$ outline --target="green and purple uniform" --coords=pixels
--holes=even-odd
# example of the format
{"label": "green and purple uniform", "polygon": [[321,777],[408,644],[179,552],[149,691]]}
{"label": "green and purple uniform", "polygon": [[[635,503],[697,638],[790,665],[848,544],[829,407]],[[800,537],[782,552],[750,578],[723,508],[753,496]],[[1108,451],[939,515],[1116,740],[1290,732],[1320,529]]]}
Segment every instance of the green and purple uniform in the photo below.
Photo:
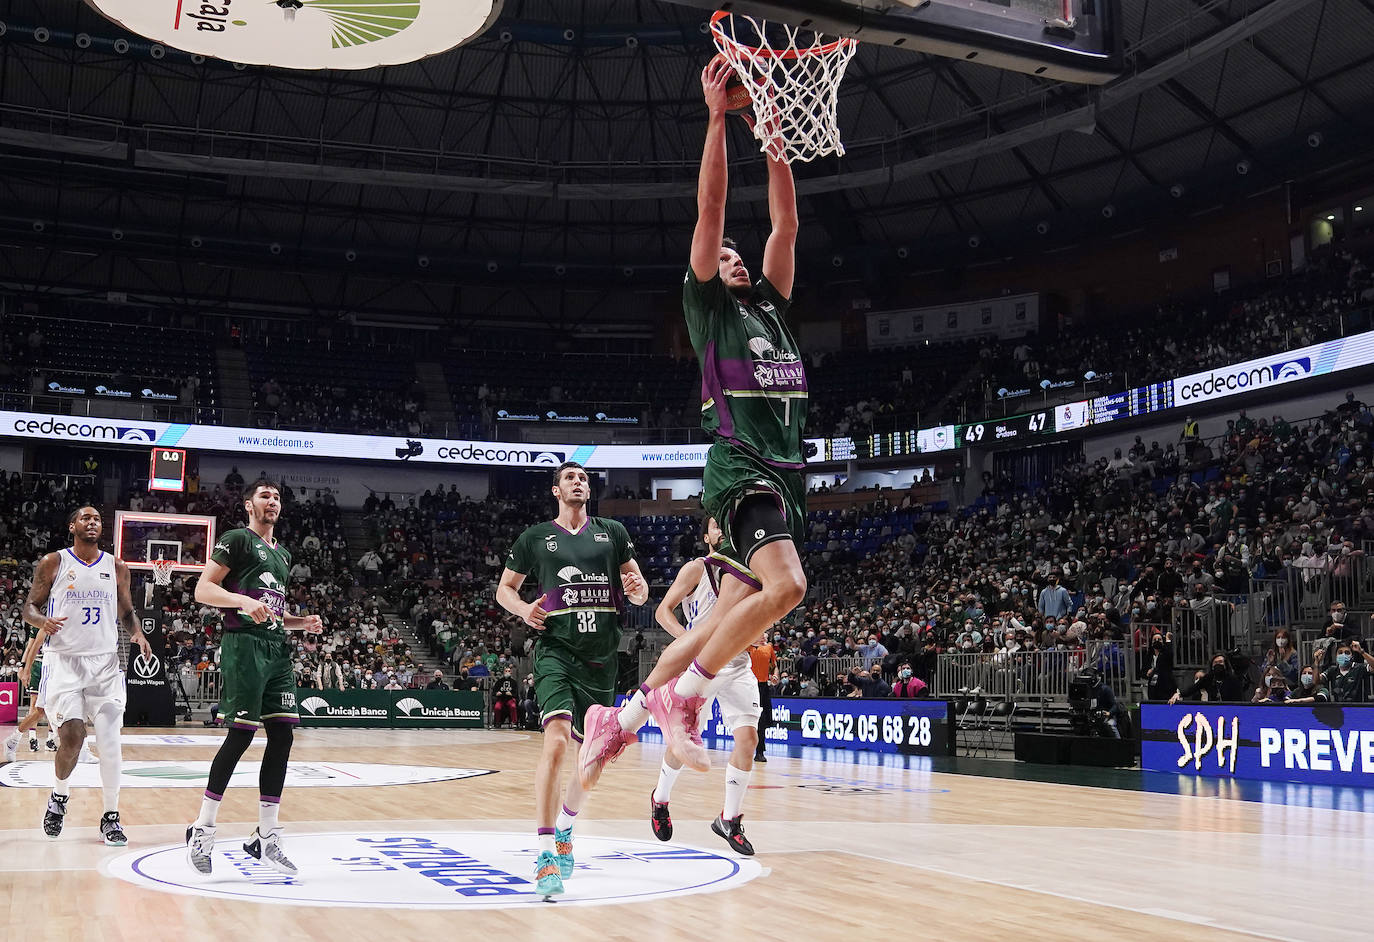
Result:
{"label": "green and purple uniform", "polygon": [[[808,408],[808,388],[800,350],[784,319],[790,304],[765,277],[758,281],[748,302],[735,297],[717,275],[702,283],[689,268],[684,283],[683,308],[690,339],[702,370],[702,428],[714,436],[704,471],[703,509],[720,524],[724,537],[717,552],[743,567],[746,563],[733,543],[733,514],[743,499],[755,493],[774,496],[799,552],[804,538],[805,488],[801,470],[805,467],[803,434]],[[745,569],[746,581],[758,584]]]}
{"label": "green and purple uniform", "polygon": [[272,612],[272,619],[260,625],[239,610],[225,610],[220,666],[222,681],[220,712],[232,727],[255,730],[267,722],[298,723],[295,676],[291,658],[292,647],[285,630],[286,596],[291,558],[290,553],[275,542],[269,543],[247,527],[221,533],[209,558],[229,568],[221,585],[228,591],[263,601]]}
{"label": "green and purple uniform", "polygon": [[540,605],[548,614],[538,635],[532,664],[543,725],[555,718],[566,717],[572,721],[574,735],[580,739],[583,715],[591,704],[611,705],[614,699],[625,598],[619,568],[634,558],[634,546],[624,526],[615,520],[591,516],[575,534],[553,521],[528,527],[513,544],[505,567],[535,580],[541,594]]}

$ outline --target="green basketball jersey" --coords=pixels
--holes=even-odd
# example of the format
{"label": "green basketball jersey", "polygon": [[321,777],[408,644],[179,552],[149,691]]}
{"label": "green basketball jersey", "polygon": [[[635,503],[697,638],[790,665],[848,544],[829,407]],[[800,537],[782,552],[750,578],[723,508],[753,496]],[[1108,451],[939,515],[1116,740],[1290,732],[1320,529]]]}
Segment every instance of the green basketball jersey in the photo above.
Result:
{"label": "green basketball jersey", "polygon": [[538,643],[568,649],[579,659],[601,664],[614,657],[620,641],[625,598],[620,576],[620,566],[634,558],[634,547],[623,524],[613,520],[591,516],[576,534],[551,521],[527,528],[514,542],[506,565],[510,570],[535,579],[542,597],[541,604],[548,614]]}
{"label": "green basketball jersey", "polygon": [[[40,629],[26,623],[27,635],[26,645],[40,634]],[[46,645],[38,646],[33,663],[37,665],[42,662],[44,655],[44,649]]]}
{"label": "green basketball jersey", "polygon": [[803,433],[808,407],[807,382],[799,348],[784,319],[791,304],[763,277],[755,284],[753,296],[745,303],[729,291],[718,275],[701,283],[689,269],[684,282],[683,305],[689,336],[701,368],[702,427],[707,432],[744,447],[769,464],[786,468],[804,468]]}
{"label": "green basketball jersey", "polygon": [[222,583],[225,590],[264,601],[274,615],[270,621],[258,624],[238,610],[226,610],[224,618],[225,631],[249,631],[269,637],[284,638],[284,620],[291,554],[278,544],[267,542],[247,527],[224,532],[219,537],[209,558],[227,567],[229,571]]}

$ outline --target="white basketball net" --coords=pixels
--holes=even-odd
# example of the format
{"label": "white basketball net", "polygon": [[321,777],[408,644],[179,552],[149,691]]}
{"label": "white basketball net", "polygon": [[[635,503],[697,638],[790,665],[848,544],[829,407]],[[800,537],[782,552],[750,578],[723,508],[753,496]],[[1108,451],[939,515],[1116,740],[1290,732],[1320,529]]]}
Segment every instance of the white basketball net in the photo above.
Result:
{"label": "white basketball net", "polygon": [[176,561],[159,559],[151,562],[154,584],[161,586],[166,586],[170,585],[173,572],[176,565]]}
{"label": "white basketball net", "polygon": [[786,24],[757,20],[750,16],[720,11],[712,16],[711,26],[714,43],[752,94],[755,121],[753,132],[765,155],[788,162],[809,161],[822,156],[845,153],[837,123],[837,93],[846,68],[858,45],[850,38],[834,38]]}

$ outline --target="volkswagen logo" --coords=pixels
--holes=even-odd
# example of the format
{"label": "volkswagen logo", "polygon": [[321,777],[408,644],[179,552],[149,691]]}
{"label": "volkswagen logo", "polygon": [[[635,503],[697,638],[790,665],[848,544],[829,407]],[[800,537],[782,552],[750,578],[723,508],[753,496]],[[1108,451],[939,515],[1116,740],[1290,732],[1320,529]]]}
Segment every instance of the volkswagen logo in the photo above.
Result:
{"label": "volkswagen logo", "polygon": [[150,656],[139,653],[134,660],[133,667],[135,675],[141,679],[148,680],[156,678],[161,668],[161,661],[156,655]]}

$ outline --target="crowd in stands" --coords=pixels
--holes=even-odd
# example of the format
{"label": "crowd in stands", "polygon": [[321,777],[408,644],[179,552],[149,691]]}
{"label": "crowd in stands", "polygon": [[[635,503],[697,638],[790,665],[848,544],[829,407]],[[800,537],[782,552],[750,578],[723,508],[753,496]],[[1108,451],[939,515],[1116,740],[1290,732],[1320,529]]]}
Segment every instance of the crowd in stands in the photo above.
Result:
{"label": "crowd in stands", "polygon": [[[1040,482],[991,477],[959,507],[894,504],[881,497],[862,509],[810,513],[805,558],[813,592],[804,607],[774,629],[771,640],[781,658],[779,689],[814,695],[865,696],[932,692],[941,654],[1008,661],[1059,651],[1067,667],[1091,664],[1111,673],[1132,672],[1152,699],[1202,696],[1270,700],[1303,695],[1364,698],[1366,652],[1356,644],[1363,622],[1345,622],[1345,605],[1374,592],[1365,541],[1374,540],[1374,474],[1370,408],[1350,394],[1322,417],[1300,423],[1239,413],[1205,454],[1171,454],[1141,440],[1111,458],[1069,461]],[[534,640],[518,621],[499,610],[492,594],[511,542],[525,527],[552,512],[547,497],[466,499],[451,485],[396,504],[381,494],[364,507],[377,547],[351,564],[338,509],[328,493],[286,494],[286,509],[277,535],[293,554],[292,601],[326,619],[326,632],[297,640],[297,669],[301,685],[390,689],[433,685],[503,687],[515,701],[506,721],[528,721],[532,693],[519,681]],[[93,491],[85,479],[8,474],[0,477],[0,607],[6,630],[3,667],[23,649],[20,604],[38,554],[67,544],[65,514]],[[177,577],[165,594],[167,622],[178,649],[177,666],[199,682],[217,663],[218,614],[195,605],[189,582]],[[182,495],[125,495],[129,509],[213,514],[221,530],[242,524],[237,470],[223,483]],[[675,518],[629,520],[645,561],[659,561],[658,585],[698,551],[695,520]],[[423,650],[414,653],[381,611],[394,605],[414,626]],[[440,676],[417,668],[425,655],[441,662]],[[1269,599],[1261,609],[1247,603],[1262,594]]]}
{"label": "crowd in stands", "polygon": [[[1244,660],[1236,651],[1253,651],[1256,670],[1295,653],[1309,665],[1315,654],[1268,643],[1268,623],[1298,619],[1304,599],[1329,643],[1341,641],[1344,608],[1342,593],[1371,592],[1371,567],[1362,547],[1374,537],[1374,477],[1370,457],[1371,416],[1367,407],[1350,396],[1327,415],[1298,428],[1280,418],[1253,420],[1243,414],[1230,424],[1215,461],[1207,468],[1173,478],[1144,460],[1078,462],[1062,467],[1045,483],[988,481],[983,493],[961,512],[928,514],[876,505],[860,511],[811,515],[807,565],[821,596],[790,624],[777,627],[773,640],[781,655],[824,693],[838,691],[837,673],[817,674],[821,658],[831,657],[890,682],[909,663],[915,676],[931,684],[941,653],[1004,657],[1037,652],[1079,652],[1072,664],[1093,663],[1095,642],[1121,642],[1095,648],[1133,655],[1149,696],[1162,700],[1174,696],[1173,647],[1187,640],[1209,643],[1230,673]],[[1238,603],[1253,595],[1252,579],[1283,590],[1294,610],[1281,611],[1272,600],[1252,624],[1231,616]],[[1301,689],[1301,668],[1296,662],[1280,673],[1295,690]],[[867,553],[856,551],[855,531],[879,537]],[[1233,684],[1249,699],[1255,677]],[[1093,664],[1111,673],[1127,666],[1098,660]],[[1174,639],[1175,628],[1198,636]]]}
{"label": "crowd in stands", "polygon": [[[1016,404],[1038,402],[1041,381],[1081,383],[1088,368],[1102,378],[1089,391],[1095,395],[1245,360],[1369,328],[1369,309],[1374,306],[1374,279],[1365,260],[1342,250],[1317,255],[1304,271],[1280,283],[1251,291],[1163,303],[1147,317],[1125,311],[1119,318],[1063,325],[1053,333],[1003,341],[983,339],[914,347],[808,353],[807,368],[813,394],[808,431],[814,436],[855,436],[1024,411]],[[338,337],[285,335],[262,326],[251,336],[238,336],[248,365],[255,424],[284,428],[371,432],[402,436],[499,437],[507,416],[556,412],[565,407],[635,419],[639,429],[668,431],[669,440],[685,441],[698,423],[700,374],[694,359],[654,355],[524,349],[514,358],[499,339],[489,338],[471,349],[433,349],[433,337],[402,339],[398,345]],[[0,323],[0,391],[30,392],[34,375],[58,366],[98,375],[115,370],[166,377],[181,401],[213,406],[217,397],[213,338],[208,334],[156,326],[133,332],[118,324],[81,321],[82,336],[59,336],[40,318],[10,316]],[[455,425],[437,425],[414,367],[418,348],[443,365]],[[1028,397],[1000,400],[998,391],[1030,389]],[[177,332],[150,343],[145,331]],[[89,360],[93,349],[104,359]]]}
{"label": "crowd in stands", "polygon": [[0,393],[48,395],[65,398],[76,397],[135,403],[141,406],[179,407],[174,419],[215,421],[214,407],[218,402],[213,340],[207,333],[170,326],[111,322],[107,309],[101,308],[60,318],[18,315],[0,317]]}
{"label": "crowd in stands", "polygon": [[243,342],[253,388],[254,421],[271,427],[291,429],[372,432],[398,436],[426,436],[434,434],[433,420],[427,406],[425,392],[414,371],[414,356],[382,345],[362,345],[334,340],[258,337]]}

